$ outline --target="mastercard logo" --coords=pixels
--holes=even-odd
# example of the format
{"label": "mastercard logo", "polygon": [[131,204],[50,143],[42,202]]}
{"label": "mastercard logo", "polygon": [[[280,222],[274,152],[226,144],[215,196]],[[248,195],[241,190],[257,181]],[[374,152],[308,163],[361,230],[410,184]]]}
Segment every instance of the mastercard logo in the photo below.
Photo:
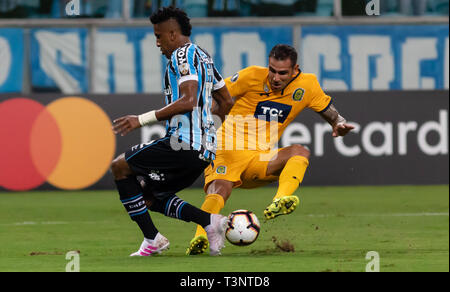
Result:
{"label": "mastercard logo", "polygon": [[45,106],[32,99],[24,98],[13,98],[0,103],[0,186],[6,189],[20,191],[29,190],[38,187],[46,182],[60,189],[73,190],[86,188],[94,184],[103,177],[108,170],[115,153],[116,144],[115,137],[111,129],[110,119],[100,107],[91,101],[80,97],[64,97],[56,100]]}

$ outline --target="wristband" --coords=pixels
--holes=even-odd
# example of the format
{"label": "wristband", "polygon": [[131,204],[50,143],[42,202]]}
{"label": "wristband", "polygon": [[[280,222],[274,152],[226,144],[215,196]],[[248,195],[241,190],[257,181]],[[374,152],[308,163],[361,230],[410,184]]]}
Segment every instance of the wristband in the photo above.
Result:
{"label": "wristband", "polygon": [[154,110],[140,115],[138,116],[139,122],[141,126],[145,126],[159,121],[157,120],[156,115],[156,111]]}
{"label": "wristband", "polygon": [[338,118],[336,120],[335,125],[342,125],[346,123],[346,119],[344,118],[340,115],[338,115]]}

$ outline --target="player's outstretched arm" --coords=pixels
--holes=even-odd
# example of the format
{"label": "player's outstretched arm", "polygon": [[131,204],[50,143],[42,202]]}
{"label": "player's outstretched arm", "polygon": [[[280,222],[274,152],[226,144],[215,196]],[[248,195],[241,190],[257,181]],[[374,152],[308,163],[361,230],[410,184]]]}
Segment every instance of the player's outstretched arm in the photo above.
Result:
{"label": "player's outstretched arm", "polygon": [[112,127],[114,134],[119,134],[123,136],[135,129],[141,127],[138,116],[134,115],[126,115],[128,116],[121,117],[113,121],[113,127]]}
{"label": "player's outstretched arm", "polygon": [[342,117],[334,106],[335,105],[330,105],[330,107],[325,111],[321,113],[319,113],[323,119],[327,121],[332,127],[333,128],[333,132],[332,133],[333,137],[344,136],[349,132],[355,128],[351,125],[347,123],[346,119]]}
{"label": "player's outstretched arm", "polygon": [[226,86],[223,86],[223,87],[213,92],[212,91],[213,103],[212,114],[215,115],[219,116],[222,122],[225,121],[225,117],[230,111],[234,104],[234,101],[229,92]]}
{"label": "player's outstretched arm", "polygon": [[187,81],[180,84],[180,94],[181,98],[159,110],[155,110],[139,115],[128,115],[117,119],[113,121],[113,129],[114,133],[123,136],[127,134],[135,129],[160,121],[168,120],[174,116],[177,115],[192,111],[196,104],[196,98],[198,85],[198,81]]}

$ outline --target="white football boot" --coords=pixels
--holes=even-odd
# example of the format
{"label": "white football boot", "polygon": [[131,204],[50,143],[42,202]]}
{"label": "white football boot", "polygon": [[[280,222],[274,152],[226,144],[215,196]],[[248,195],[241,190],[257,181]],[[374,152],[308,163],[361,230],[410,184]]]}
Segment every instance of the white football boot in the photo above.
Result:
{"label": "white football boot", "polygon": [[217,214],[211,214],[211,223],[207,226],[205,228],[210,246],[210,255],[214,256],[221,255],[220,250],[224,247],[225,239],[225,231],[226,231],[229,219],[227,217]]}
{"label": "white football boot", "polygon": [[130,256],[150,256],[155,254],[159,254],[164,251],[168,249],[170,244],[169,240],[158,232],[154,240],[152,240],[144,239],[144,240],[141,245],[140,248],[137,252],[131,254]]}

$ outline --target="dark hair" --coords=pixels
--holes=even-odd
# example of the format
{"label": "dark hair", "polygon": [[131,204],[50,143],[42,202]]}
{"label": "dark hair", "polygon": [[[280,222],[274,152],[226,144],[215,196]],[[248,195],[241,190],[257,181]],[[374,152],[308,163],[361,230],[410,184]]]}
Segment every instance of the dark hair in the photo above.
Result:
{"label": "dark hair", "polygon": [[150,20],[152,24],[158,24],[166,21],[172,18],[176,20],[180,27],[181,31],[184,36],[190,36],[191,34],[192,27],[190,23],[190,19],[184,11],[180,9],[173,6],[165,7],[160,8],[150,16]]}
{"label": "dark hair", "polygon": [[271,51],[269,55],[269,59],[271,57],[276,59],[277,60],[283,60],[290,59],[293,67],[294,66],[298,63],[297,62],[298,54],[294,47],[284,44],[279,44],[275,46],[274,46]]}

